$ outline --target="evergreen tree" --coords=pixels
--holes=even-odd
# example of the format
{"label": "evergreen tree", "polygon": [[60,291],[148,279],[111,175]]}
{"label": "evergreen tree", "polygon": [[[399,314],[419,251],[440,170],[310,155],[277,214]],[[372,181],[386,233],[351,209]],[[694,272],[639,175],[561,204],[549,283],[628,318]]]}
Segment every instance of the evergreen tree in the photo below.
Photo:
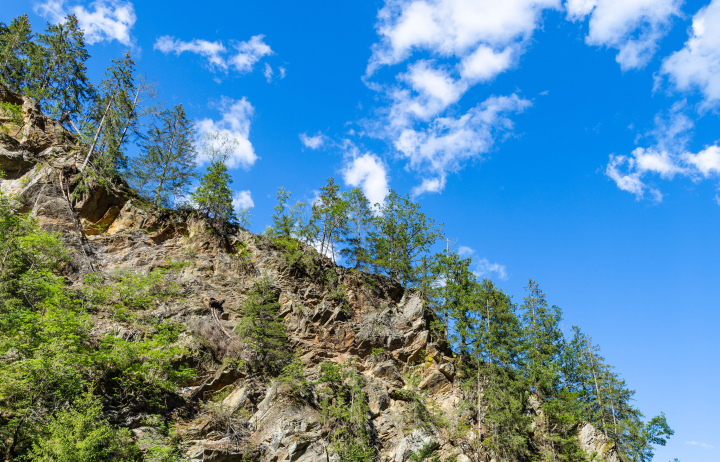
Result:
{"label": "evergreen tree", "polygon": [[420,204],[411,202],[407,196],[403,197],[391,190],[384,204],[380,207],[377,227],[373,231],[370,237],[374,265],[380,268],[389,276],[398,280],[407,287],[419,286],[420,280],[418,267],[424,254],[428,252],[433,244],[442,237],[441,227],[435,225],[434,220],[425,216],[420,210]]}
{"label": "evergreen tree", "polygon": [[131,182],[143,196],[151,200],[158,207],[171,205],[170,196],[177,198],[186,194],[192,179],[196,177],[195,169],[197,153],[193,142],[196,137],[195,126],[192,120],[188,119],[182,105],[177,105],[170,109],[166,109],[159,113],[157,119],[150,128],[146,137],[140,144],[142,151],[141,156],[133,160],[132,167],[129,173]]}
{"label": "evergreen tree", "polygon": [[31,65],[37,57],[39,51],[37,45],[32,42],[33,36],[29,19],[26,13],[25,15],[14,18],[8,26],[0,22],[0,81],[11,90],[22,93],[26,85]]}
{"label": "evergreen tree", "polygon": [[274,209],[274,214],[272,215],[273,225],[270,232],[273,237],[282,238],[298,237],[302,232],[302,210],[306,207],[302,201],[289,208],[288,201],[291,195],[290,191],[287,191],[284,187],[279,187],[276,196],[278,201]]}
{"label": "evergreen tree", "polygon": [[331,177],[327,179],[327,184],[320,188],[320,195],[312,207],[312,220],[319,230],[318,236],[316,244],[318,245],[320,254],[324,255],[331,254],[334,261],[336,246],[346,232],[347,226],[347,203],[342,197],[339,192],[339,186],[334,182],[334,178]]}
{"label": "evergreen tree", "polygon": [[527,349],[526,356],[525,370],[528,381],[533,391],[541,400],[551,397],[558,386],[562,338],[562,334],[559,324],[561,317],[560,309],[554,305],[551,309],[547,303],[545,295],[531,278],[526,289],[528,295],[523,299],[525,303],[521,306],[524,334]]}
{"label": "evergreen tree", "polygon": [[277,300],[277,296],[267,279],[257,282],[249,295],[248,301],[243,305],[242,312],[243,316],[236,328],[237,333],[246,343],[248,347],[253,353],[253,365],[262,371],[273,374],[278,373],[291,358],[292,354],[288,347],[288,341],[283,320],[277,316],[280,306]]}
{"label": "evergreen tree", "polygon": [[71,117],[82,112],[83,105],[93,97],[93,89],[86,75],[85,61],[90,57],[85,46],[84,32],[80,29],[76,15],[68,15],[64,23],[48,26],[44,33],[37,36],[43,57],[42,72],[37,68],[38,73],[32,72],[27,85],[29,94],[39,101],[44,112],[54,118],[58,118],[63,114],[68,113]]}
{"label": "evergreen tree", "polygon": [[370,254],[368,244],[369,235],[372,231],[376,221],[372,211],[368,200],[360,188],[355,188],[342,194],[343,199],[346,205],[347,221],[346,234],[343,240],[345,247],[341,250],[341,254],[348,264],[356,269],[366,269],[371,262]]}
{"label": "evergreen tree", "polygon": [[99,87],[99,96],[96,100],[88,121],[90,130],[94,131],[92,142],[80,171],[84,170],[94,153],[94,165],[97,172],[104,178],[111,178],[127,168],[127,159],[124,154],[124,148],[132,129],[136,127],[138,120],[136,105],[139,94],[134,81],[134,72],[135,64],[130,54],[126,53],[125,57],[121,60],[112,60],[112,65],[106,70],[105,77]]}
{"label": "evergreen tree", "polygon": [[215,132],[204,136],[202,148],[202,153],[210,162],[205,174],[201,177],[199,187],[191,195],[192,202],[196,205],[198,210],[212,220],[214,225],[218,231],[224,232],[226,223],[233,223],[236,219],[232,203],[232,192],[229,187],[232,181],[225,163],[230,154],[237,146],[237,141],[222,132]]}

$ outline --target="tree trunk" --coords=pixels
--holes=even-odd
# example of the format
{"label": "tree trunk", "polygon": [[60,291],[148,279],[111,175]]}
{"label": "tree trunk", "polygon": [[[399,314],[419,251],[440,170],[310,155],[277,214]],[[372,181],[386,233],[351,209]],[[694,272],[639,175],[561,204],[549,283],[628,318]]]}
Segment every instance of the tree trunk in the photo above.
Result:
{"label": "tree trunk", "polygon": [[105,110],[95,134],[91,147],[80,169],[80,173],[84,170],[93,152],[100,134],[102,128],[113,101],[115,91],[115,87],[112,92]]}

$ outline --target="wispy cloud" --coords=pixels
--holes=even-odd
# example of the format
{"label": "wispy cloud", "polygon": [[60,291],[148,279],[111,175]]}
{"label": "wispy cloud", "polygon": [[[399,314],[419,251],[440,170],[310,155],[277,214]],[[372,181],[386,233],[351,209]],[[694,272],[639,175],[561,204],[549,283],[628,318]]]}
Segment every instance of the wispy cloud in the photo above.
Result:
{"label": "wispy cloud", "polygon": [[327,137],[319,132],[314,135],[307,135],[307,133],[301,133],[299,136],[300,140],[304,147],[314,150],[316,150],[323,146],[327,142]]}
{"label": "wispy cloud", "polygon": [[490,262],[487,258],[483,258],[474,261],[474,268],[473,273],[479,278],[490,278],[494,275],[501,280],[507,280],[508,278],[506,266],[498,263]]}
{"label": "wispy cloud", "polygon": [[705,443],[693,441],[686,441],[685,444],[695,446],[697,446],[708,449],[714,449],[714,446]]}
{"label": "wispy cloud", "polygon": [[669,30],[673,18],[681,15],[682,0],[566,0],[567,17],[572,20],[581,20],[589,17],[589,30],[585,40],[588,45],[618,49],[616,60],[623,70],[642,68],[647,64],[657,50],[659,42]]}
{"label": "wispy cloud", "polygon": [[34,7],[35,11],[52,23],[62,23],[68,14],[73,14],[77,17],[79,27],[84,31],[86,43],[91,44],[115,40],[127,46],[132,46],[134,41],[131,31],[136,21],[136,16],[133,3],[129,1],[111,0],[98,0],[91,3],[88,8],[81,5],[68,5],[65,0],[51,0],[43,2],[35,2]]}
{"label": "wispy cloud", "polygon": [[[407,167],[416,173],[420,182],[413,190],[413,194],[438,193],[445,188],[448,175],[465,167],[470,160],[480,159],[493,145],[500,132],[511,130],[512,124],[507,116],[530,106],[530,102],[516,95],[492,97],[464,113],[450,112],[473,86],[491,81],[500,74],[516,66],[534,32],[540,26],[543,10],[561,8],[561,0],[510,0],[497,3],[466,0],[387,0],[378,14],[376,29],[379,40],[373,47],[364,78],[367,86],[383,95],[388,104],[378,109],[375,117],[365,120],[364,134],[386,140],[400,156],[408,161]],[[380,67],[398,68],[393,81],[376,81]]]}
{"label": "wispy cloud", "polygon": [[685,114],[687,108],[683,100],[673,105],[665,116],[659,114],[655,119],[655,128],[644,136],[654,141],[650,147],[636,147],[629,155],[610,155],[605,173],[620,189],[635,195],[637,200],[643,199],[646,195],[658,202],[662,201],[663,196],[658,187],[650,185],[649,180],[655,177],[665,180],[671,180],[677,176],[687,177],[694,181],[720,178],[720,146],[715,144],[693,153],[686,148],[695,123]]}
{"label": "wispy cloud", "polygon": [[[264,35],[253,35],[248,41],[236,42],[231,40],[229,49],[222,41],[210,41],[195,39],[188,41],[184,41],[171,36],[162,36],[157,39],[153,48],[165,54],[173,53],[179,55],[186,52],[198,54],[208,60],[209,69],[225,71],[232,69],[242,74],[250,73],[258,62],[264,57],[274,54],[273,50],[264,41]],[[264,74],[269,80],[272,76],[272,69],[266,64]],[[270,69],[270,77],[267,76],[268,69]]]}

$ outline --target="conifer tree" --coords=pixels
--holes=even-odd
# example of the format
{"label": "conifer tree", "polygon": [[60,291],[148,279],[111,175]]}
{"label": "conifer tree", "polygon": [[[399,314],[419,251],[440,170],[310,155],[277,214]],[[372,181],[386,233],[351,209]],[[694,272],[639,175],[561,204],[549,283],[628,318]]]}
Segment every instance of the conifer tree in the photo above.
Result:
{"label": "conifer tree", "polygon": [[227,134],[220,132],[206,134],[203,138],[202,153],[210,162],[205,174],[201,177],[199,187],[191,195],[191,199],[199,211],[212,220],[214,225],[218,231],[224,232],[226,223],[233,223],[236,219],[232,203],[232,192],[229,186],[232,182],[225,162],[237,146],[237,141],[231,138]]}
{"label": "conifer tree", "polygon": [[125,57],[120,60],[112,60],[112,64],[107,70],[104,78],[99,87],[99,96],[96,100],[88,121],[89,125],[89,130],[94,131],[91,144],[80,170],[84,170],[90,159],[94,158],[95,169],[105,178],[110,178],[127,168],[127,159],[124,154],[124,150],[130,130],[136,127],[138,119],[136,108],[138,94],[134,79],[134,72],[135,64],[130,54],[126,53]]}
{"label": "conifer tree", "polygon": [[274,209],[274,214],[272,215],[273,225],[270,231],[273,237],[287,238],[299,236],[302,232],[302,211],[305,207],[304,202],[299,202],[292,207],[288,206],[288,201],[292,194],[283,187],[279,187],[276,196],[278,201]]}
{"label": "conifer tree", "polygon": [[32,42],[33,36],[29,19],[27,14],[14,18],[8,26],[0,22],[0,81],[11,90],[22,93],[27,84],[28,75],[31,69],[31,64],[37,60],[39,51],[37,45]]}
{"label": "conifer tree", "polygon": [[418,266],[421,262],[422,258],[436,241],[442,237],[441,226],[436,226],[433,219],[427,217],[421,212],[420,205],[411,201],[408,196],[404,197],[391,190],[384,204],[380,207],[377,227],[373,231],[370,238],[374,264],[385,272],[389,276],[398,280],[407,287],[417,286],[420,282]]}
{"label": "conifer tree", "polygon": [[369,235],[372,231],[376,221],[371,208],[370,203],[360,188],[355,188],[351,190],[343,193],[342,197],[346,205],[347,221],[346,234],[343,240],[345,247],[341,250],[341,254],[348,264],[356,269],[363,269],[367,268],[371,260],[368,245],[368,239]]}
{"label": "conifer tree", "polygon": [[35,69],[27,86],[30,94],[40,103],[44,112],[54,118],[58,118],[67,112],[71,117],[82,112],[83,105],[93,97],[93,89],[86,75],[85,61],[90,57],[85,46],[84,33],[79,27],[77,17],[73,15],[68,15],[64,23],[49,25],[43,34],[38,35],[38,40],[43,58],[42,69]]}
{"label": "conifer tree", "polygon": [[544,294],[534,280],[530,279],[526,288],[527,294],[521,307],[525,341],[527,347],[525,370],[529,384],[541,400],[551,397],[558,385],[562,335],[559,325],[561,318],[561,312],[557,306],[549,307]]}
{"label": "conifer tree", "polygon": [[256,283],[242,309],[243,316],[236,328],[238,335],[246,342],[254,357],[253,364],[260,370],[270,373],[278,373],[287,362],[291,359],[292,355],[288,347],[288,341],[283,320],[277,316],[280,306],[277,300],[277,296],[272,289],[268,280],[264,279]]}
{"label": "conifer tree", "polygon": [[319,229],[317,246],[321,255],[331,254],[334,261],[336,246],[346,232],[347,226],[347,203],[339,193],[339,186],[334,182],[334,178],[331,177],[327,179],[327,184],[320,188],[320,195],[317,201],[312,205],[312,221]]}
{"label": "conifer tree", "polygon": [[193,120],[188,119],[181,104],[159,112],[157,119],[150,128],[146,137],[141,143],[142,155],[133,160],[130,176],[131,182],[143,196],[151,200],[158,207],[171,205],[170,197],[180,197],[185,195],[191,182],[196,176],[195,169],[197,153],[194,144],[196,136]]}

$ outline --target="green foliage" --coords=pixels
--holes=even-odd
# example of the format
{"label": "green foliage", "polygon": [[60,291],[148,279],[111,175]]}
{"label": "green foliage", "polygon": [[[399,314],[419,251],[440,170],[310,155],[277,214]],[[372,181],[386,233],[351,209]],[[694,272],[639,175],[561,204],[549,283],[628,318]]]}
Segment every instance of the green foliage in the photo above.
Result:
{"label": "green foliage", "polygon": [[295,358],[286,365],[277,379],[278,388],[278,392],[292,402],[299,403],[309,402],[312,397],[312,384],[307,381],[304,369],[299,360]]}
{"label": "green foliage", "polygon": [[196,134],[195,126],[192,120],[187,118],[182,105],[177,105],[170,109],[165,109],[158,114],[157,119],[150,127],[146,136],[140,144],[141,148],[141,155],[133,160],[130,172],[130,181],[142,196],[151,201],[158,207],[172,205],[171,196],[176,199],[185,195],[192,179],[196,178],[195,167],[197,154],[194,145]]}
{"label": "green foliage", "polygon": [[375,451],[371,444],[370,431],[368,425],[368,416],[369,408],[367,402],[367,397],[363,390],[364,381],[353,364],[341,365],[329,362],[325,362],[320,365],[319,376],[317,383],[319,389],[321,422],[328,429],[331,442],[330,451],[337,455],[342,461],[359,462],[371,462],[375,460]]}
{"label": "green foliage", "polygon": [[63,23],[49,25],[43,34],[38,35],[37,40],[38,47],[34,48],[30,60],[29,73],[20,88],[38,101],[45,113],[57,119],[66,112],[72,116],[81,113],[85,103],[93,98],[94,91],[86,75],[85,61],[90,57],[85,46],[83,30],[79,26],[76,15],[68,15]]}
{"label": "green foliage", "polygon": [[409,456],[408,460],[414,462],[440,462],[439,457],[435,455],[436,451],[430,442],[418,451],[414,452]]}
{"label": "green foliage", "polygon": [[302,212],[305,207],[304,202],[300,202],[289,208],[288,201],[291,195],[291,193],[281,186],[277,192],[277,203],[274,209],[274,214],[272,215],[273,225],[270,231],[270,235],[275,238],[285,239],[293,237],[299,237],[302,232]]}
{"label": "green foliage", "polygon": [[339,191],[339,186],[334,182],[334,178],[331,177],[327,179],[327,184],[320,188],[320,194],[318,198],[312,205],[312,209],[311,224],[308,228],[308,241],[318,247],[320,255],[330,255],[334,261],[338,243],[342,240],[343,235],[347,232],[347,211],[348,203],[344,200]]}
{"label": "green foliage", "polygon": [[202,158],[209,160],[210,164],[205,173],[201,178],[199,187],[191,194],[191,199],[198,209],[202,213],[212,220],[215,227],[219,232],[224,232],[226,224],[236,221],[236,216],[234,212],[232,192],[229,187],[232,181],[225,163],[231,153],[237,146],[237,141],[220,132],[204,135],[202,150]]}
{"label": "green foliage", "polygon": [[45,428],[45,436],[37,441],[30,452],[29,460],[36,462],[131,462],[139,459],[140,455],[139,449],[133,441],[129,429],[116,429],[98,417],[102,406],[100,400],[90,392],[86,392],[78,398],[71,408],[59,410]]}
{"label": "green foliage", "polygon": [[[0,101],[0,115],[10,119],[10,124],[14,125],[20,129],[23,125],[23,120],[21,110],[21,106],[19,105],[8,102]],[[2,131],[8,134],[10,133],[8,127],[4,125],[1,126]]]}
{"label": "green foliage", "polygon": [[291,356],[284,321],[277,316],[280,306],[267,278],[255,283],[254,289],[248,294],[248,300],[242,307],[242,317],[235,329],[253,355],[252,367],[259,371],[276,375],[289,360]]}
{"label": "green foliage", "polygon": [[32,41],[33,36],[29,19],[27,14],[14,18],[8,26],[0,22],[0,80],[5,86],[19,93],[26,84],[27,75],[32,61],[38,58],[38,52],[37,45]]}
{"label": "green foliage", "polygon": [[436,226],[433,219],[427,217],[421,212],[419,204],[410,201],[409,197],[403,197],[391,190],[384,204],[380,206],[377,227],[369,234],[373,257],[373,264],[384,271],[387,275],[398,280],[406,287],[418,286],[420,282],[420,271],[418,266],[423,256],[442,235],[441,226]]}
{"label": "green foliage", "polygon": [[376,219],[372,212],[371,205],[360,188],[355,188],[351,190],[343,193],[342,197],[345,204],[346,223],[343,240],[345,247],[339,252],[347,262],[349,267],[353,267],[356,269],[366,269],[370,267],[372,260],[369,247],[369,234],[375,225]]}

